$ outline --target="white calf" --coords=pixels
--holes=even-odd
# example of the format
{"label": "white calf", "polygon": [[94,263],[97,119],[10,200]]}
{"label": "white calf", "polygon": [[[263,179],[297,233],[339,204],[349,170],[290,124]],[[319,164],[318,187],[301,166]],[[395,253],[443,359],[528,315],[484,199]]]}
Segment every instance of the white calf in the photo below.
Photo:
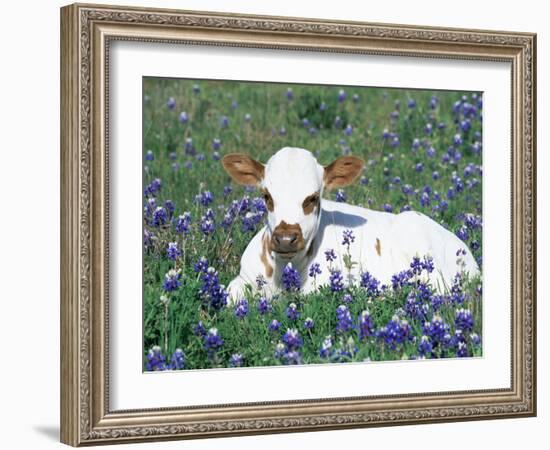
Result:
{"label": "white calf", "polygon": [[[392,275],[408,268],[413,256],[432,256],[435,269],[430,277],[431,284],[441,292],[452,283],[452,278],[461,269],[473,276],[479,273],[479,269],[468,247],[456,236],[428,217],[418,212],[406,212],[395,214],[375,211],[347,204],[330,201],[322,198],[323,191],[346,186],[354,182],[363,170],[363,160],[352,156],[342,156],[326,167],[321,166],[310,152],[303,149],[285,147],[272,156],[265,166],[244,154],[231,154],[224,157],[222,163],[229,175],[239,184],[260,186],[268,209],[267,224],[254,236],[242,256],[240,274],[230,283],[228,290],[232,300],[239,299],[247,285],[256,290],[256,280],[260,275],[268,282],[264,289],[273,295],[282,289],[281,275],[289,261],[301,276],[302,291],[309,292],[321,285],[328,283],[330,275],[325,258],[325,250],[333,249],[337,256],[331,267],[340,269],[347,280],[348,272],[342,260],[348,249],[343,244],[343,231],[350,229],[356,238],[350,246],[351,260],[358,263],[351,270],[351,277],[358,278],[361,272],[367,271],[383,284],[390,284]],[[314,280],[308,276],[309,267],[315,263],[320,263],[323,272]],[[466,254],[459,259],[456,252],[463,249]]]}

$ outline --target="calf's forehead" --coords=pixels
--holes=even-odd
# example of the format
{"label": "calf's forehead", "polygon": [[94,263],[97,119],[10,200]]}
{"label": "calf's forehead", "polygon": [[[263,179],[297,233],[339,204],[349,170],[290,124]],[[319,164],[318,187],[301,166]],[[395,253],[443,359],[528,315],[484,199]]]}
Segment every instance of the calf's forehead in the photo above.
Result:
{"label": "calf's forehead", "polygon": [[301,202],[303,198],[321,189],[322,183],[323,170],[311,153],[303,149],[285,148],[274,155],[268,162],[266,166],[264,184],[273,196],[291,195]]}

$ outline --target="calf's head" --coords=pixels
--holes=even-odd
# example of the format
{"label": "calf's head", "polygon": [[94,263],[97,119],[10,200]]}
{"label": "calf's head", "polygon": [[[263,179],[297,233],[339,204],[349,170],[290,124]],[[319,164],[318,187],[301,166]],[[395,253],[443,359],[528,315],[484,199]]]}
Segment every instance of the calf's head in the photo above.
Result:
{"label": "calf's head", "polygon": [[326,166],[320,165],[312,154],[305,149],[285,147],[273,155],[265,165],[244,154],[229,154],[223,158],[222,163],[224,168],[234,181],[241,185],[256,186],[260,187],[268,210],[267,228],[269,232],[269,248],[277,258],[289,260],[299,253],[307,251],[312,242],[319,227],[321,208],[322,191],[346,186],[354,182],[361,172],[364,164],[361,159],[353,156],[343,156]]}

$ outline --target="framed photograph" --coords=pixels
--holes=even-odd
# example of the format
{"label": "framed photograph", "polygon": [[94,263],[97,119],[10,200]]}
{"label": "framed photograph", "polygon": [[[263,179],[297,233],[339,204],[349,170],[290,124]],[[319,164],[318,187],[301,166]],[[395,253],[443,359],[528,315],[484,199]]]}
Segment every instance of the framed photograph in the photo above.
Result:
{"label": "framed photograph", "polygon": [[529,416],[536,415],[536,204],[535,143],[536,35],[529,33],[455,29],[76,4],[61,8],[61,370],[61,441],[69,445],[84,445]]}

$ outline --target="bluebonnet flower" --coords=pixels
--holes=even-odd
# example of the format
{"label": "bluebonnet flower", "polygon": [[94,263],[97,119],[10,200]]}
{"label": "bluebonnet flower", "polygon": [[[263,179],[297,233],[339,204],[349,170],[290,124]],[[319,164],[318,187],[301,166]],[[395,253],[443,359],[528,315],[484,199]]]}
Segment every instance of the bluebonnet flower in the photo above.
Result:
{"label": "bluebonnet flower", "polygon": [[197,273],[206,273],[208,268],[209,268],[209,263],[207,258],[203,256],[201,256],[198,261],[194,264],[194,271]]}
{"label": "bluebonnet flower", "polygon": [[405,310],[407,314],[411,319],[415,319],[423,321],[425,320],[429,312],[429,306],[423,303],[414,291],[412,291],[408,294],[405,306]]}
{"label": "bluebonnet flower", "polygon": [[359,95],[357,94],[353,94],[352,99],[355,103],[356,102],[359,100]]}
{"label": "bluebonnet flower", "polygon": [[224,341],[219,334],[217,328],[210,328],[207,333],[204,337],[204,347],[208,352],[210,357],[224,345]]}
{"label": "bluebonnet flower", "polygon": [[410,280],[413,276],[413,273],[409,270],[405,270],[393,275],[391,280],[392,282],[392,286],[394,290],[398,290],[400,288],[409,284]]}
{"label": "bluebonnet flower", "polygon": [[409,97],[407,104],[410,109],[414,109],[416,106],[416,101],[414,99],[410,98]]}
{"label": "bluebonnet flower", "polygon": [[430,356],[431,356],[433,351],[433,347],[429,337],[425,335],[424,334],[421,338],[418,348],[418,351],[420,355],[425,357]]}
{"label": "bluebonnet flower", "polygon": [[272,310],[272,306],[268,300],[268,299],[263,297],[259,299],[257,307],[259,313],[263,315],[271,311]]}
{"label": "bluebonnet flower", "polygon": [[445,301],[445,297],[441,295],[437,294],[434,294],[430,296],[430,303],[433,310],[436,311],[442,306]]}
{"label": "bluebonnet flower", "polygon": [[383,207],[384,211],[389,213],[393,212],[393,208],[391,204],[390,204],[387,203],[383,205]]}
{"label": "bluebonnet flower", "polygon": [[193,93],[195,94],[199,94],[200,92],[200,86],[198,84],[194,84],[192,88]]}
{"label": "bluebonnet flower", "polygon": [[189,120],[189,114],[188,116],[187,112],[183,111],[184,112],[181,112],[179,117],[179,121],[183,124],[187,123]]}
{"label": "bluebonnet flower", "polygon": [[162,371],[166,370],[166,359],[164,355],[163,355],[159,346],[154,346],[147,352],[147,356],[146,371]]}
{"label": "bluebonnet flower", "polygon": [[424,130],[427,135],[431,135],[433,130],[433,127],[431,123],[427,123],[424,128]]}
{"label": "bluebonnet flower", "polygon": [[191,214],[188,212],[184,212],[183,214],[179,216],[176,222],[175,227],[176,231],[179,233],[188,234],[190,231],[191,218]]}
{"label": "bluebonnet flower", "polygon": [[335,260],[336,260],[337,257],[333,249],[328,249],[324,252],[327,262],[331,262]]}
{"label": "bluebonnet flower", "polygon": [[255,210],[258,213],[263,214],[267,213],[267,209],[266,204],[263,198],[259,197],[256,197],[252,199],[251,204],[251,208]]}
{"label": "bluebonnet flower", "polygon": [[196,155],[196,159],[199,161],[204,161],[206,157],[205,156],[203,153],[200,153]]}
{"label": "bluebonnet flower", "polygon": [[287,350],[295,350],[300,348],[303,344],[302,338],[301,338],[297,329],[287,329],[286,333],[283,335],[282,340],[286,346]]}
{"label": "bluebonnet flower", "polygon": [[220,124],[221,128],[225,128],[228,127],[229,123],[229,118],[227,116],[223,115],[220,119]]}
{"label": "bluebonnet flower", "polygon": [[[184,149],[186,155],[190,155],[192,156],[196,154],[196,150],[193,144],[193,141],[191,137],[185,138]],[[186,163],[186,168],[187,166],[187,164]],[[188,168],[192,168],[190,167],[188,167]]]}
{"label": "bluebonnet flower", "polygon": [[422,207],[425,207],[430,205],[431,201],[429,194],[425,192],[423,192],[420,199],[420,203]]}
{"label": "bluebonnet flower", "polygon": [[208,235],[213,234],[215,230],[215,225],[214,221],[205,216],[202,216],[200,223],[200,228],[203,234],[207,236]]}
{"label": "bluebonnet flower", "polygon": [[173,200],[166,200],[164,204],[164,206],[168,214],[170,220],[171,220],[175,209],[175,207],[172,201]]}
{"label": "bluebonnet flower", "polygon": [[196,194],[195,201],[197,203],[199,203],[204,206],[207,206],[212,203],[214,199],[213,194],[209,191],[204,191],[197,195]]}
{"label": "bluebonnet flower", "polygon": [[242,367],[243,365],[244,359],[242,354],[240,353],[236,353],[232,355],[231,354],[230,362],[230,366],[233,367]]}
{"label": "bluebonnet flower", "polygon": [[433,95],[430,100],[429,105],[430,109],[434,109],[436,108],[438,104],[438,100],[437,96]]}
{"label": "bluebonnet flower", "polygon": [[228,197],[231,193],[233,190],[231,186],[229,185],[225,185],[223,189],[223,195],[224,197]]}
{"label": "bluebonnet flower", "polygon": [[464,133],[468,132],[471,128],[472,127],[471,122],[469,119],[466,119],[460,122],[460,128]]}
{"label": "bluebonnet flower", "polygon": [[314,263],[310,266],[309,270],[309,274],[308,272],[309,277],[313,278],[315,279],[318,274],[319,276],[322,272],[319,263]]}
{"label": "bluebonnet flower", "polygon": [[286,94],[286,98],[289,100],[293,100],[294,98],[294,94],[292,88],[287,88]]}
{"label": "bluebonnet flower", "polygon": [[346,304],[348,304],[353,303],[354,299],[352,295],[348,293],[347,293],[343,295],[342,301]]}
{"label": "bluebonnet flower", "polygon": [[390,142],[390,146],[393,148],[395,148],[399,146],[400,142],[399,136],[395,135],[391,140]]}
{"label": "bluebonnet flower", "polygon": [[372,319],[368,310],[363,310],[359,317],[359,340],[363,340],[373,335],[374,331],[374,325]]}
{"label": "bluebonnet flower", "polygon": [[181,285],[181,269],[175,270],[177,269],[170,269],[165,275],[165,277],[163,285],[163,289],[167,292],[171,292],[177,290]]}
{"label": "bluebonnet flower", "polygon": [[438,344],[446,344],[449,340],[449,327],[444,321],[440,315],[434,314],[430,322],[425,322],[423,328],[423,332],[431,339],[433,343]]}
{"label": "bluebonnet flower", "polygon": [[292,321],[293,321],[297,320],[300,316],[300,314],[295,303],[290,303],[286,309],[286,316]]}
{"label": "bluebonnet flower", "polygon": [[248,301],[244,298],[240,299],[235,306],[235,308],[234,313],[237,318],[241,319],[245,317],[248,313]]}
{"label": "bluebonnet flower", "polygon": [[462,225],[457,231],[456,233],[457,237],[463,241],[468,241],[469,237],[469,235],[467,227],[464,225]]}
{"label": "bluebonnet flower", "polygon": [[439,173],[440,172],[434,171],[432,174],[432,179],[434,180],[438,180],[440,176]]}
{"label": "bluebonnet flower", "polygon": [[320,357],[325,358],[329,358],[332,352],[333,343],[332,336],[329,335],[323,340],[319,354],[320,354]]}
{"label": "bluebonnet flower", "polygon": [[347,198],[345,191],[341,189],[338,189],[336,193],[336,201],[339,202],[346,202]]}
{"label": "bluebonnet flower", "polygon": [[471,333],[470,336],[470,341],[475,348],[481,344],[481,340],[480,336],[476,333]]}
{"label": "bluebonnet flower", "polygon": [[346,305],[341,305],[336,309],[337,323],[336,329],[338,333],[345,333],[351,330],[353,323],[350,311],[349,310]]}
{"label": "bluebonnet flower", "polygon": [[231,108],[233,109],[237,109],[238,107],[238,102],[236,100],[232,100],[231,104]]}
{"label": "bluebonnet flower", "polygon": [[280,323],[278,320],[274,319],[270,322],[269,326],[269,330],[273,332],[278,331],[280,328]]}
{"label": "bluebonnet flower", "polygon": [[148,186],[146,186],[144,194],[147,196],[156,196],[154,195],[161,190],[162,184],[161,179],[157,178],[154,178]]}
{"label": "bluebonnet flower", "polygon": [[251,115],[252,114],[246,113],[244,116],[245,123],[246,122],[250,122],[252,118]]}
{"label": "bluebonnet flower", "polygon": [[184,369],[185,365],[185,357],[184,353],[182,349],[178,348],[179,349],[176,349],[172,355],[171,359],[170,368],[172,370],[180,370]]}
{"label": "bluebonnet flower", "polygon": [[349,124],[348,124],[343,131],[345,135],[350,136],[352,135],[353,131],[353,127]]}
{"label": "bluebonnet flower", "polygon": [[221,147],[221,140],[218,138],[214,138],[212,141],[212,146],[213,150],[219,150]]}
{"label": "bluebonnet flower", "polygon": [[410,184],[406,184],[402,186],[402,192],[406,195],[411,195],[413,193],[413,189],[411,185]]}
{"label": "bluebonnet flower", "polygon": [[422,163],[417,163],[415,166],[416,173],[417,172],[422,172],[424,167]]}
{"label": "bluebonnet flower", "polygon": [[310,122],[309,119],[304,117],[301,122],[304,127],[306,128],[310,126]]}
{"label": "bluebonnet flower", "polygon": [[149,161],[153,161],[154,159],[154,155],[152,150],[148,150],[146,153],[145,160]]}
{"label": "bluebonnet flower", "polygon": [[304,320],[304,321],[303,325],[305,329],[309,330],[313,328],[314,326],[314,321],[312,318],[308,317]]}
{"label": "bluebonnet flower", "polygon": [[367,271],[361,274],[360,285],[366,290],[369,295],[374,296],[378,296],[380,292],[379,289],[380,282],[373,276]]}
{"label": "bluebonnet flower", "polygon": [[346,98],[347,97],[347,93],[342,89],[338,91],[338,100],[339,102],[343,102]]}
{"label": "bluebonnet flower", "polygon": [[199,294],[204,304],[216,310],[218,310],[226,306],[228,294],[224,286],[219,284],[219,277],[217,272],[213,267],[209,267],[205,273],[203,273],[201,278],[203,283],[199,291]]}
{"label": "bluebonnet flower", "polygon": [[395,350],[398,345],[402,344],[406,341],[412,340],[412,331],[410,326],[406,320],[400,320],[398,316],[394,315],[387,325],[386,325],[379,330],[377,334],[378,338],[382,340],[390,349]]}
{"label": "bluebonnet flower", "polygon": [[168,245],[167,250],[167,254],[168,258],[174,261],[181,255],[181,251],[179,250],[177,242],[169,242]]}
{"label": "bluebonnet flower", "polygon": [[347,247],[349,252],[349,248],[352,242],[353,243],[355,241],[355,237],[352,231],[353,230],[347,229],[343,231],[343,238],[342,245],[348,246]]}
{"label": "bluebonnet flower", "polygon": [[474,320],[471,311],[468,309],[461,308],[456,310],[455,317],[455,324],[456,328],[462,330],[463,332],[472,331],[474,324]]}
{"label": "bluebonnet flower", "polygon": [[298,291],[301,286],[301,282],[300,275],[297,270],[293,268],[292,263],[289,262],[283,270],[282,277],[282,281],[285,291]]}
{"label": "bluebonnet flower", "polygon": [[459,134],[455,134],[453,138],[453,141],[454,145],[461,145],[463,143],[462,136]]}
{"label": "bluebonnet flower", "polygon": [[202,321],[199,321],[193,328],[193,332],[195,336],[199,336],[202,337],[206,336],[206,330],[204,326]]}
{"label": "bluebonnet flower", "polygon": [[167,102],[167,105],[168,109],[173,110],[175,108],[176,104],[176,100],[172,97],[170,97]]}
{"label": "bluebonnet flower", "polygon": [[329,279],[330,283],[330,288],[332,292],[338,292],[343,290],[344,289],[343,278],[341,271],[336,269],[332,269],[331,272]]}
{"label": "bluebonnet flower", "polygon": [[470,355],[469,354],[466,342],[460,341],[459,341],[457,345],[457,354],[456,352],[457,357],[467,357]]}

